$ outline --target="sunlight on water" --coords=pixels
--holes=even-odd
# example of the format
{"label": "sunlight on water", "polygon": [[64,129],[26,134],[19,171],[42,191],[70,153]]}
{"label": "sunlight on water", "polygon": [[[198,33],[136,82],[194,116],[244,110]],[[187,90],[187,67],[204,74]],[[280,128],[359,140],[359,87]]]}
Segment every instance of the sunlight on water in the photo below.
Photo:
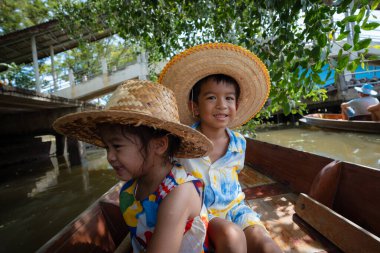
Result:
{"label": "sunlight on water", "polygon": [[356,133],[331,130],[323,130],[313,127],[307,128],[303,128],[296,128],[277,130],[266,130],[258,131],[255,139],[275,144],[313,153],[331,158],[350,162],[368,166],[374,168],[380,169],[380,135],[376,134]]}

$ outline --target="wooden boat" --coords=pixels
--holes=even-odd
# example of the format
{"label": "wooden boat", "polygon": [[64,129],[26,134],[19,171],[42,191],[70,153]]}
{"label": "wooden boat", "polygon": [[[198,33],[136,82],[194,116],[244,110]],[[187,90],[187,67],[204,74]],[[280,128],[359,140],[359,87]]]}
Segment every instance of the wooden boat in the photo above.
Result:
{"label": "wooden boat", "polygon": [[315,113],[317,114],[310,114],[303,117],[300,121],[304,123],[319,127],[326,128],[338,129],[342,130],[355,131],[371,133],[380,133],[380,121],[370,121],[348,120],[343,120],[341,114]]}
{"label": "wooden boat", "polygon": [[[264,224],[277,244],[286,252],[380,252],[380,170],[350,163],[333,161],[332,159],[247,138],[246,167],[240,174],[240,181],[246,196],[246,203],[259,213]],[[128,252],[130,248],[128,230],[119,211],[118,192],[122,184],[117,184],[43,246],[37,252]]]}

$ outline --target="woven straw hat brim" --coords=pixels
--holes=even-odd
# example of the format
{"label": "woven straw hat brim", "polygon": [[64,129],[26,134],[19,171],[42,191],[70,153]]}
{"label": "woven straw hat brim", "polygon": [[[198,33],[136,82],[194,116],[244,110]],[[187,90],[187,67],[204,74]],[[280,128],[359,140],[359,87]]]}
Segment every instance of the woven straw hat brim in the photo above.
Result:
{"label": "woven straw hat brim", "polygon": [[128,125],[144,125],[159,129],[163,129],[177,136],[181,139],[181,144],[179,149],[175,156],[179,158],[194,158],[206,156],[212,149],[213,145],[209,139],[199,132],[185,125],[174,122],[165,121],[148,115],[137,112],[130,112],[114,110],[106,110],[102,111],[90,111],[68,114],[58,119],[54,122],[53,127],[58,133],[101,147],[105,147],[105,146],[97,132],[96,124],[105,123]]}
{"label": "woven straw hat brim", "polygon": [[189,125],[193,124],[196,120],[188,107],[188,102],[191,89],[198,81],[207,76],[214,74],[222,74],[227,75],[235,79],[238,83],[240,87],[240,96],[238,102],[238,108],[235,119],[227,127],[234,128],[242,125],[251,119],[260,111],[268,97],[270,90],[270,77],[267,69],[261,60],[255,55],[242,47],[227,43],[211,43],[193,47],[175,56],[164,68],[160,75],[158,82],[171,89],[175,95],[178,102],[179,115],[181,123]]}

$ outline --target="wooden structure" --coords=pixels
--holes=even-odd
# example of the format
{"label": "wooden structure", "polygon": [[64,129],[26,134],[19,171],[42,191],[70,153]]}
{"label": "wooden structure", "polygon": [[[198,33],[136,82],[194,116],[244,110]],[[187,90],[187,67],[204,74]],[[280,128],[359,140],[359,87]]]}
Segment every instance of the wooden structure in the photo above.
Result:
{"label": "wooden structure", "polygon": [[[380,171],[368,167],[342,162],[336,162],[328,158],[250,139],[247,140],[246,167],[239,176],[242,187],[246,195],[246,203],[261,215],[261,219],[273,238],[284,252],[379,252],[380,246],[380,215],[378,211],[380,207]],[[38,252],[127,252],[130,245],[127,237],[128,232],[118,207],[118,192],[122,184],[118,184],[114,187],[82,214],[42,247]]]}
{"label": "wooden structure", "polygon": [[351,131],[365,132],[370,133],[380,133],[380,121],[370,121],[348,120],[343,120],[341,114],[316,113],[314,114],[310,114],[303,117],[300,121],[304,123],[319,127]]}

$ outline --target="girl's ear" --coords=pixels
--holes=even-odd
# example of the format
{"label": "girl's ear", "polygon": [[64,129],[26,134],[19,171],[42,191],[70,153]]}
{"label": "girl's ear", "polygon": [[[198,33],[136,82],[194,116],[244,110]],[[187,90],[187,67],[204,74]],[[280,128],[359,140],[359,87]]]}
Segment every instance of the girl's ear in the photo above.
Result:
{"label": "girl's ear", "polygon": [[169,142],[168,136],[165,135],[165,136],[152,139],[151,141],[151,145],[155,153],[161,156],[161,155],[165,154],[168,148]]}
{"label": "girl's ear", "polygon": [[188,103],[188,108],[192,113],[193,118],[195,118],[199,117],[199,108],[197,103],[191,100]]}

